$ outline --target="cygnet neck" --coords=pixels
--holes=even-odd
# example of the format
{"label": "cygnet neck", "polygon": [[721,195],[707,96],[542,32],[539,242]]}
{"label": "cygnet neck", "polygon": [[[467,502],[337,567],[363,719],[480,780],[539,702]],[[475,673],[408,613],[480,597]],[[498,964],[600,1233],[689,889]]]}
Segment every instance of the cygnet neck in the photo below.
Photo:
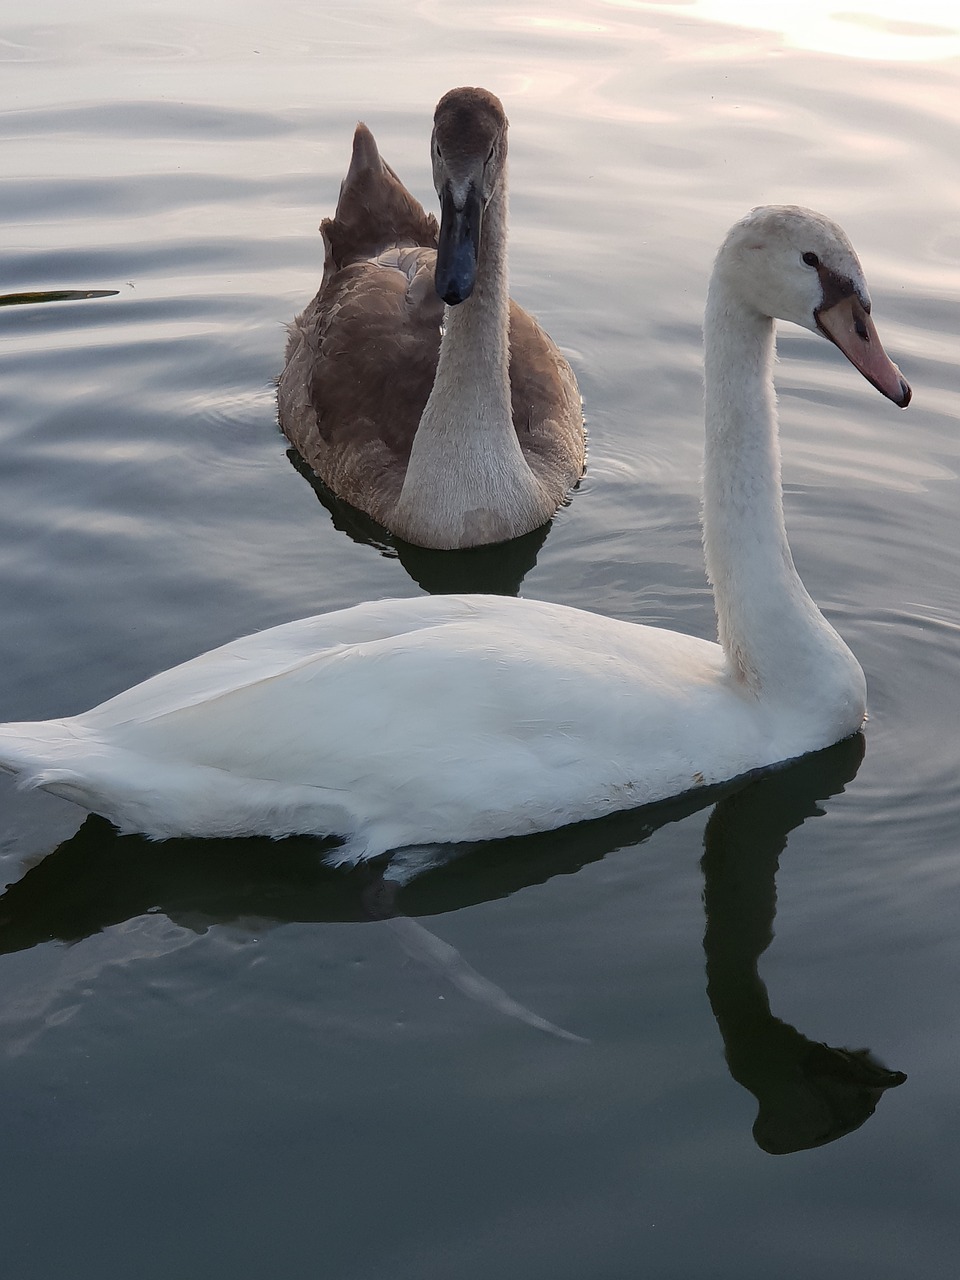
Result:
{"label": "cygnet neck", "polygon": [[401,536],[417,542],[430,526],[431,544],[461,545],[465,541],[499,541],[527,531],[544,520],[542,492],[522,453],[513,424],[509,370],[509,299],[507,273],[507,176],[505,167],[484,212],[474,293],[460,305],[445,307],[443,333],[434,385],[419,423],[397,509],[396,530]]}

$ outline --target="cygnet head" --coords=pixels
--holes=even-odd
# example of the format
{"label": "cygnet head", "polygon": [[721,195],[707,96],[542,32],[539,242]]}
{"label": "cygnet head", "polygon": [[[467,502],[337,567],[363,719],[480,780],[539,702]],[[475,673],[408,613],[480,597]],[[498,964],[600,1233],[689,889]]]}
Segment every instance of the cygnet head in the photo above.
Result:
{"label": "cygnet head", "polygon": [[717,256],[714,276],[747,307],[767,317],[787,320],[830,338],[871,384],[901,407],[908,405],[912,394],[909,385],[885,353],[870,315],[871,301],[857,254],[843,230],[820,213],[794,206],[763,206],[752,211],[732,227]]}
{"label": "cygnet head", "polygon": [[474,287],[479,256],[483,212],[502,178],[507,150],[507,119],[500,101],[486,89],[465,87],[449,91],[440,101],[436,109],[432,145],[434,183],[441,203],[441,221],[435,280],[438,293],[448,305],[455,305],[469,298]]}

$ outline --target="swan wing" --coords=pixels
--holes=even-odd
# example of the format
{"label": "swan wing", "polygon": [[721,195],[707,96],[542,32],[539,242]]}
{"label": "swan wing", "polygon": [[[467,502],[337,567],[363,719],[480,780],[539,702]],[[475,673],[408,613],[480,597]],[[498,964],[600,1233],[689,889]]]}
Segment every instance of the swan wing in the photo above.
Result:
{"label": "swan wing", "polygon": [[[371,132],[361,122],[355,133],[351,163],[342,185],[336,214],[321,224],[325,248],[324,277],[316,297],[290,327],[284,369],[277,384],[280,427],[304,459],[336,494],[381,521],[396,501],[416,430],[436,373],[443,307],[433,285],[438,226],[382,159]],[[377,495],[377,510],[371,510],[370,495]]]}
{"label": "swan wing", "polygon": [[715,645],[558,606],[488,597],[449,597],[379,603],[277,628],[205,655],[114,698],[74,722],[112,748],[163,764],[214,770],[229,776],[334,792],[353,816],[349,825],[389,828],[383,848],[418,841],[482,838],[541,829],[590,814],[647,802],[708,781],[698,757],[712,753],[710,723],[729,691],[723,684],[722,656]]}
{"label": "swan wing", "polygon": [[375,139],[369,129],[361,122],[356,127],[350,166],[343,181],[335,215],[321,224],[326,249],[325,284],[329,275],[354,263],[365,261],[394,246],[417,245],[437,249],[439,228],[435,218],[426,212],[380,155]]}
{"label": "swan wing", "polygon": [[532,316],[510,300],[510,376],[512,417],[519,441],[528,465],[557,506],[561,505],[570,490],[581,478],[585,463],[585,439],[581,396],[571,367],[553,341]]}
{"label": "swan wing", "polygon": [[[338,496],[383,521],[397,500],[416,431],[435,378],[443,307],[433,285],[435,251],[427,248],[406,247],[382,250],[376,257],[354,262],[337,273],[291,327],[286,362],[277,387],[281,428],[304,459]],[[370,509],[373,494],[377,510]]]}

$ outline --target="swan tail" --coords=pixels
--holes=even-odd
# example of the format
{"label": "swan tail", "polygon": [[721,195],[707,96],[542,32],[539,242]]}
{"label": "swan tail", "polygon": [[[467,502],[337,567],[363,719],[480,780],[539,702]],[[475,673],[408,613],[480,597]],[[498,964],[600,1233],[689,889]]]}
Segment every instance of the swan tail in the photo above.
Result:
{"label": "swan tail", "polygon": [[76,743],[76,737],[67,721],[60,720],[13,723],[0,725],[0,769],[15,775],[19,786],[25,788],[44,786],[42,778]]}
{"label": "swan tail", "polygon": [[79,727],[65,720],[0,724],[0,768],[14,775],[19,789],[41,789],[108,817],[122,826],[106,797],[130,791],[130,779],[123,777],[124,769],[120,754],[93,739]]}
{"label": "swan tail", "polygon": [[[15,775],[19,788],[39,788],[103,816],[125,832],[136,832],[151,838],[261,836],[275,839],[295,833],[347,837],[359,825],[339,794],[320,787],[236,775],[216,767],[190,762],[163,760],[108,742],[68,720],[0,725],[0,768]],[[354,856],[358,859],[365,855],[364,841],[358,841]]]}
{"label": "swan tail", "polygon": [[437,222],[406,189],[393,170],[381,157],[375,139],[369,129],[361,121],[355,131],[351,163],[342,184],[336,214],[320,224],[326,249],[325,276],[350,264],[374,256],[384,248],[402,243],[437,247],[439,231]]}

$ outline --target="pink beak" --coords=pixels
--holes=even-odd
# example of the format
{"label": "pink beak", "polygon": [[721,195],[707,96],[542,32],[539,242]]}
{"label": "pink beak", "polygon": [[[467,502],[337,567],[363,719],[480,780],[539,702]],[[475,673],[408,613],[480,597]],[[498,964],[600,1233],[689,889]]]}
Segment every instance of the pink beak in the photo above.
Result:
{"label": "pink beak", "polygon": [[817,326],[844,354],[859,372],[883,394],[900,407],[907,407],[912,395],[911,388],[884,350],[870,315],[856,296],[852,294],[829,307],[816,312]]}

